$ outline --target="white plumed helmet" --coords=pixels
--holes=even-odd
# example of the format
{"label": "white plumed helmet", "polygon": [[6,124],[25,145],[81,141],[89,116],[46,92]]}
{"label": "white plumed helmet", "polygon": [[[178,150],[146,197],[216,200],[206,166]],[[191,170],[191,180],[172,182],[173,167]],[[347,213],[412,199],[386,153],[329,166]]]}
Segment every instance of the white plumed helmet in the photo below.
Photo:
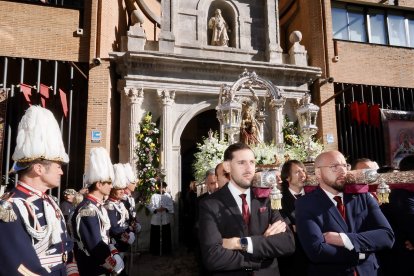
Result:
{"label": "white plumed helmet", "polygon": [[86,176],[85,182],[88,184],[92,184],[98,182],[113,182],[114,178],[114,170],[108,153],[106,149],[101,147],[95,147],[97,148],[92,148],[90,152],[90,156],[89,165],[86,172]]}
{"label": "white plumed helmet", "polygon": [[133,169],[132,170],[132,165],[131,167],[130,163],[125,163],[124,165],[126,177],[129,185],[129,183],[136,183],[138,181]]}
{"label": "white plumed helmet", "polygon": [[118,163],[113,166],[114,168],[114,181],[112,182],[114,190],[115,189],[125,189],[128,183],[126,182],[128,181],[126,176],[125,171],[123,164]]}
{"label": "white plumed helmet", "polygon": [[12,158],[15,162],[12,171],[18,171],[27,167],[31,161],[40,159],[60,162],[65,163],[69,163],[69,158],[65,150],[59,126],[52,112],[39,106],[32,106],[27,109],[18,126],[16,145]]}

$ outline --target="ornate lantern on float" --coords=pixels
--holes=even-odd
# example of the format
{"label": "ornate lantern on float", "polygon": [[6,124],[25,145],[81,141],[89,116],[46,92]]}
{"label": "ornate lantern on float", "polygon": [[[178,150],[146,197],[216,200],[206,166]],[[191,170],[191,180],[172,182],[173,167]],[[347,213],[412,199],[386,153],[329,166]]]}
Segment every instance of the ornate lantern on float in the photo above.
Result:
{"label": "ornate lantern on float", "polygon": [[302,99],[302,104],[297,110],[297,115],[302,136],[304,137],[306,142],[307,162],[314,162],[313,150],[311,144],[312,136],[316,134],[318,130],[318,128],[316,124],[317,118],[318,113],[320,108],[314,104],[310,102],[311,97],[309,93],[306,93]]}
{"label": "ornate lantern on float", "polygon": [[223,132],[228,135],[229,144],[231,144],[240,140],[235,138],[238,134],[239,136],[242,117],[241,116],[242,108],[242,104],[236,99],[238,98],[233,97],[232,92],[225,89],[227,88],[222,88],[220,95],[220,99],[219,103],[217,107],[218,114],[218,118],[222,124]]}

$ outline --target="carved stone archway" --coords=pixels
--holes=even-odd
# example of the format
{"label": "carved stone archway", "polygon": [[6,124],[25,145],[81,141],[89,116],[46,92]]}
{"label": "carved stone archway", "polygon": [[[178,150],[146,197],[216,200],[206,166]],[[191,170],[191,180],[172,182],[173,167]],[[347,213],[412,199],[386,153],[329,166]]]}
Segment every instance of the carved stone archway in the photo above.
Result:
{"label": "carved stone archway", "polygon": [[[221,86],[220,95],[219,97],[217,117],[220,121],[221,139],[224,139],[224,126],[225,120],[219,106],[233,101],[241,103],[241,102],[250,101],[257,105],[255,108],[255,116],[259,126],[259,135],[262,141],[260,142],[264,142],[263,132],[265,120],[265,102],[266,98],[270,99],[271,114],[272,138],[277,145],[283,143],[283,136],[282,132],[283,124],[283,109],[285,102],[285,98],[281,95],[284,93],[283,89],[276,86],[270,81],[260,77],[254,71],[250,72],[246,70],[239,76],[239,79],[230,86],[225,84]],[[259,96],[256,94],[255,89],[260,89],[265,91],[264,95],[262,95],[264,99],[262,104],[260,107]],[[254,100],[250,100],[240,92],[242,89],[250,91],[250,97]],[[235,138],[237,142],[239,139]]]}

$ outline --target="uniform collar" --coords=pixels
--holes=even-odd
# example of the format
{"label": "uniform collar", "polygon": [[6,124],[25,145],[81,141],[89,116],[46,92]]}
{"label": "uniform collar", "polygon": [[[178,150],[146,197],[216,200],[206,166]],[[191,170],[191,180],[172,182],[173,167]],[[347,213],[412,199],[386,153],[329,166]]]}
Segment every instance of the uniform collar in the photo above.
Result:
{"label": "uniform collar", "polygon": [[47,194],[40,191],[20,181],[19,181],[16,187],[16,189],[17,189],[22,192],[28,195],[36,195],[41,198],[43,198],[48,195]]}
{"label": "uniform collar", "polygon": [[89,194],[85,196],[87,197],[85,198],[87,198],[94,203],[98,205],[102,205],[103,204],[103,200],[101,200],[90,194]]}

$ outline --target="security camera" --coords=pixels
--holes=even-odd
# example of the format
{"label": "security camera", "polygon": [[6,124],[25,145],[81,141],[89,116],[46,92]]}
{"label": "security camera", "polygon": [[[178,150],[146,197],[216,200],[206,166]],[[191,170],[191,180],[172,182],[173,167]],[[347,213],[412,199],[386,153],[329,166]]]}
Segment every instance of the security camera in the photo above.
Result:
{"label": "security camera", "polygon": [[329,82],[327,83],[333,83],[334,82],[334,78],[333,77],[329,77],[327,81]]}
{"label": "security camera", "polygon": [[102,61],[101,62],[101,58],[95,58],[93,59],[93,63],[96,67],[97,66],[101,65]]}

